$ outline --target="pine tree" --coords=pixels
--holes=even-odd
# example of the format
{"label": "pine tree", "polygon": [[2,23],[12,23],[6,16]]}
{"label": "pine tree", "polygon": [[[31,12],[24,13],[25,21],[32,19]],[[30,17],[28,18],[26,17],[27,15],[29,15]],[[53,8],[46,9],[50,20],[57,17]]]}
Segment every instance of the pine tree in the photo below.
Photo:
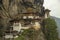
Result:
{"label": "pine tree", "polygon": [[58,36],[57,27],[56,23],[54,19],[49,18],[45,20],[45,31],[46,39],[49,40],[58,40]]}

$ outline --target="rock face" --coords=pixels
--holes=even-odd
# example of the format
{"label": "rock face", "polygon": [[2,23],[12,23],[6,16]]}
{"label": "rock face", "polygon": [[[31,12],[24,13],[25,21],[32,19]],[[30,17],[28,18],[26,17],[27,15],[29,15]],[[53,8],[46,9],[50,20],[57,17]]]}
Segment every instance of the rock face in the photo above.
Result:
{"label": "rock face", "polygon": [[[43,4],[44,0],[27,0],[29,1],[25,0],[24,1],[22,0],[13,0],[15,1],[11,0],[2,0],[3,4],[1,5],[3,5],[5,9],[4,9],[7,15],[9,15],[7,16],[11,15],[9,16],[13,18],[15,14],[16,15],[19,13],[26,13],[28,8],[29,8],[29,7],[33,9],[33,11],[37,12],[38,11],[40,12],[38,13],[44,14],[42,12],[43,8]],[[42,4],[41,5],[41,3],[42,3]]]}
{"label": "rock face", "polygon": [[[6,26],[6,30],[8,26],[10,27],[11,25],[10,21],[13,21],[13,20],[17,22],[18,21],[22,24],[22,26],[33,25],[35,24],[35,22],[39,22],[41,24],[44,18],[44,15],[45,15],[45,11],[43,6],[44,0],[2,0],[2,2],[3,4],[1,4],[1,8],[3,9],[1,10],[2,14],[0,13],[1,15],[0,15],[2,18],[1,19],[5,19],[3,20],[2,25],[4,25],[4,28]],[[42,26],[40,27],[40,26],[38,28],[40,28],[40,30],[37,30],[37,31],[35,30],[34,34],[32,36],[31,40],[45,40],[45,38],[41,28]],[[26,40],[30,40],[29,37],[26,36],[27,39]],[[35,29],[37,28],[36,25],[35,25],[35,27],[34,27]],[[2,5],[4,5],[2,6]],[[3,17],[2,16],[3,16]],[[25,17],[24,16],[25,16]],[[32,17],[33,16],[33,17]],[[1,20],[2,21],[2,20]],[[14,22],[13,23],[14,23]],[[39,25],[39,24],[38,24]]]}
{"label": "rock face", "polygon": [[34,31],[33,29],[33,33],[27,33],[24,37],[25,40],[46,40],[44,35],[42,31],[43,30]]}
{"label": "rock face", "polygon": [[40,30],[36,32],[35,33],[33,37],[33,40],[45,40],[45,37],[42,31]]}

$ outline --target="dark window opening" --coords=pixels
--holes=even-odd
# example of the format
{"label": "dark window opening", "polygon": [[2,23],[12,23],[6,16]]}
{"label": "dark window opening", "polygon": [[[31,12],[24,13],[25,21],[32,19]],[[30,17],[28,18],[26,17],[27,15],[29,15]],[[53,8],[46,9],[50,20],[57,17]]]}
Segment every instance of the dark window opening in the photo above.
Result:
{"label": "dark window opening", "polygon": [[0,10],[3,10],[1,8],[2,4],[2,0],[0,0]]}
{"label": "dark window opening", "polygon": [[37,3],[42,4],[43,4],[44,0],[34,0],[34,4],[39,4]]}
{"label": "dark window opening", "polygon": [[9,0],[9,6],[13,1],[14,0]]}
{"label": "dark window opening", "polygon": [[0,6],[2,4],[2,0],[0,0]]}

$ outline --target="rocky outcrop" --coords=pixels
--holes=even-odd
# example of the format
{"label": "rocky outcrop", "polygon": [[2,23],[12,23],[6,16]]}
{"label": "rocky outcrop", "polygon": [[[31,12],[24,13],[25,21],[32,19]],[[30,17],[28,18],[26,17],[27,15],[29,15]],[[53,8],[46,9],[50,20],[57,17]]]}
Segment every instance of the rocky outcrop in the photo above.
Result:
{"label": "rocky outcrop", "polygon": [[24,37],[25,40],[46,40],[43,32],[41,31],[43,30],[39,30],[37,31],[33,30],[32,29],[33,33],[32,32],[30,33],[28,32]]}
{"label": "rocky outcrop", "polygon": [[[3,14],[0,13],[2,17],[3,15],[1,22],[2,20],[2,25],[4,25],[4,29],[5,28],[10,27],[10,21],[12,20],[16,21],[14,20],[19,20],[21,22],[23,23],[21,24],[26,23],[28,24],[28,22],[32,23],[31,22],[33,23],[38,22],[41,24],[44,18],[45,12],[45,10],[43,6],[44,0],[13,0],[15,1],[11,0],[2,0],[3,6],[1,6],[2,10],[1,10]],[[33,30],[32,29],[33,33],[32,35],[31,32],[27,33],[26,34],[24,37],[25,40],[45,40],[45,37],[43,32],[41,28],[43,26],[39,27],[41,29],[39,30]],[[31,19],[31,17],[32,16],[34,16],[34,18],[37,16],[38,18],[37,19]],[[25,16],[28,18],[24,19],[23,19],[23,16]],[[38,29],[36,26],[33,28]],[[30,16],[30,17],[29,17],[27,16]],[[41,22],[41,20],[42,20],[42,21]],[[7,27],[5,27],[5,26],[6,26]],[[30,34],[31,34],[31,35],[30,36]]]}

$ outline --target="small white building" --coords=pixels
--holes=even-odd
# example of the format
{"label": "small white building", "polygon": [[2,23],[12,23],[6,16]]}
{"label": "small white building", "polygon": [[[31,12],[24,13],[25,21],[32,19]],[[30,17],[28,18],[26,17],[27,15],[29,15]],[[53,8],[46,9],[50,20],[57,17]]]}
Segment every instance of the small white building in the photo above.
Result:
{"label": "small white building", "polygon": [[10,38],[14,38],[13,35],[6,35],[4,36],[6,39]]}
{"label": "small white building", "polygon": [[21,30],[28,29],[30,28],[30,26],[28,27],[22,26],[22,23],[20,22],[14,22],[12,28],[13,26],[13,31],[21,32]]}
{"label": "small white building", "polygon": [[35,16],[35,19],[39,19],[39,16]]}
{"label": "small white building", "polygon": [[7,39],[12,38],[18,38],[17,34],[16,36],[14,36],[11,34],[8,35],[6,35],[3,37]]}
{"label": "small white building", "polygon": [[23,16],[23,19],[27,19],[27,16]]}
{"label": "small white building", "polygon": [[51,15],[49,15],[50,10],[48,9],[46,9],[45,12],[45,18],[47,18]]}
{"label": "small white building", "polygon": [[20,32],[21,31],[21,27],[22,27],[20,22],[17,22],[13,24],[13,31],[17,31]]}
{"label": "small white building", "polygon": [[33,16],[29,16],[27,17],[33,19],[35,17]]}

